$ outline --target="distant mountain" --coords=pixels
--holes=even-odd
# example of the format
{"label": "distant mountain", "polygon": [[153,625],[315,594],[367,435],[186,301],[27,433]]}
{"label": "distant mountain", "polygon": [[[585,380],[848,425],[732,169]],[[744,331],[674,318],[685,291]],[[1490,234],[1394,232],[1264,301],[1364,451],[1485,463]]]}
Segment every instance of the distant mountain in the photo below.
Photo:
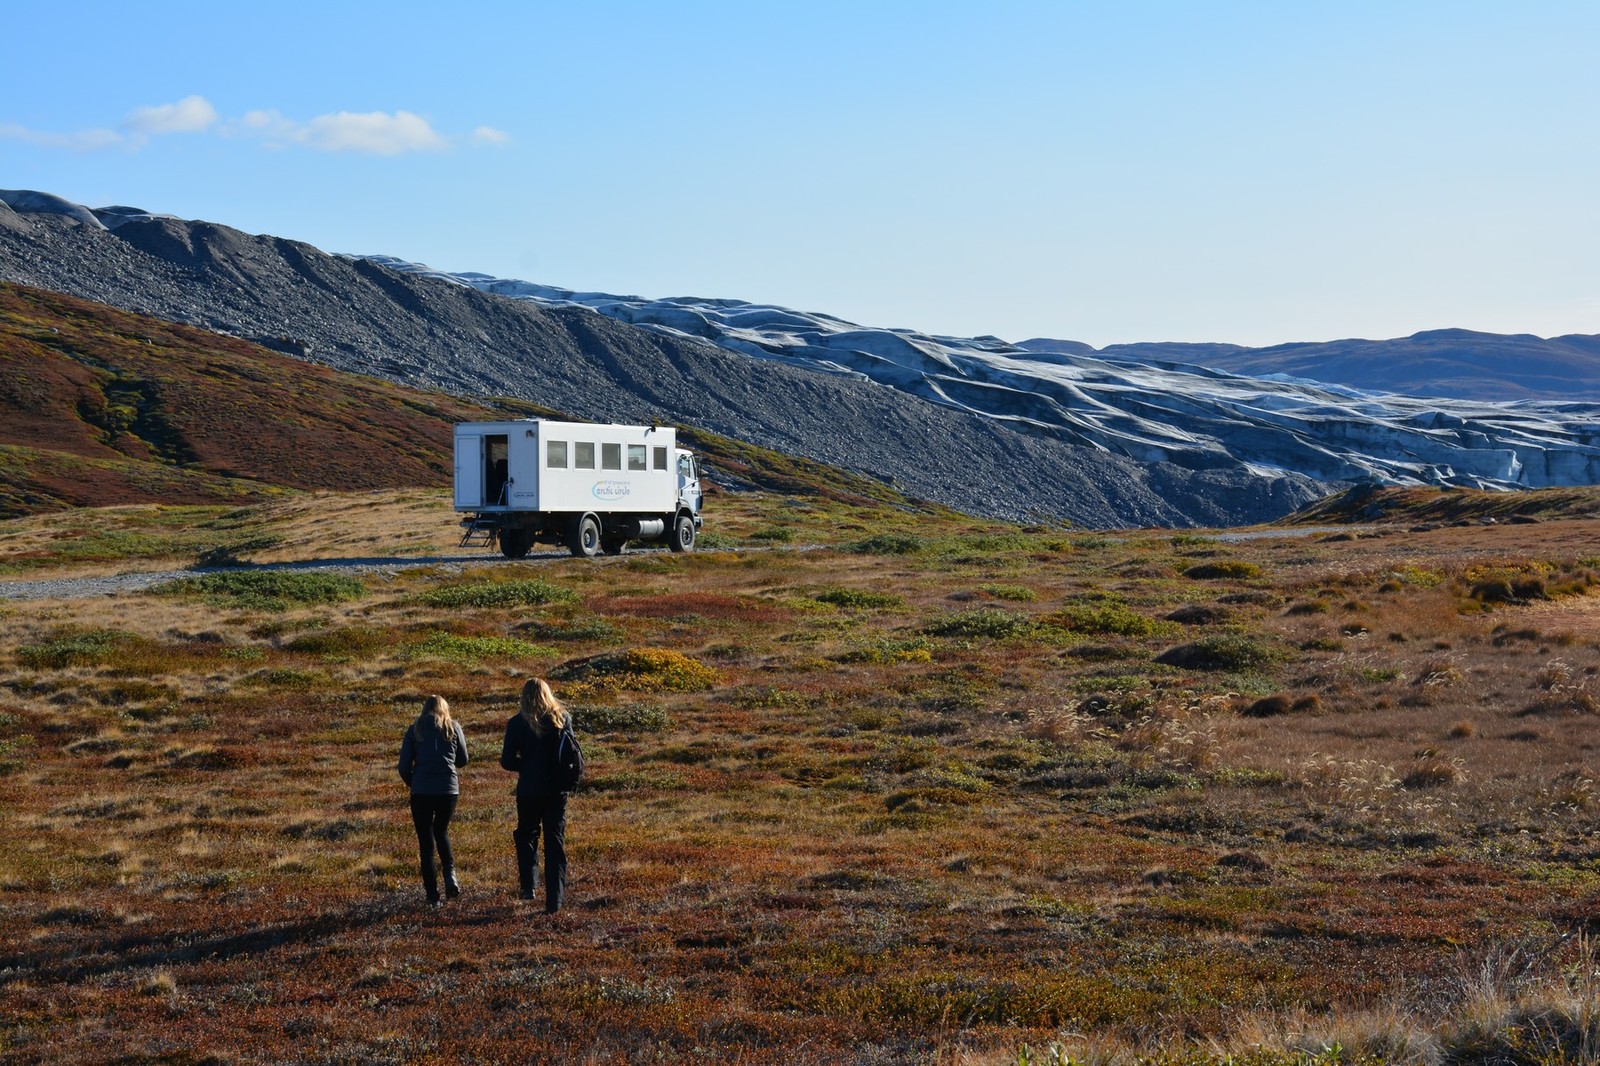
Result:
{"label": "distant mountain", "polygon": [[[47,291],[0,281],[0,519],[70,507],[141,503],[200,504],[249,502],[294,490],[358,491],[416,486],[442,488],[451,481],[453,425],[457,422],[561,414],[511,399],[477,403],[308,363],[211,330],[178,324]],[[750,488],[907,510],[928,508],[877,481],[695,430],[683,433],[683,440],[714,465],[719,479]]]}
{"label": "distant mountain", "polygon": [[1244,468],[1267,478],[1290,471],[1326,482],[1363,481],[1501,488],[1588,484],[1600,481],[1600,404],[1556,402],[1495,403],[1395,395],[1297,379],[1249,377],[1197,365],[1234,351],[1225,345],[1183,346],[1182,361],[1156,357],[1170,346],[1136,345],[1098,351],[1076,342],[1029,342],[1025,348],[993,337],[952,338],[899,329],[870,329],[829,316],[731,300],[677,298],[654,300],[569,290],[477,274],[448,275],[388,257],[376,259],[396,270],[418,273],[551,307],[582,307],[674,337],[698,337],[747,356],[883,384],[939,404],[1148,462],[1170,462],[1196,470]]}
{"label": "distant mountain", "polygon": [[[1267,380],[1126,351],[1101,352],[1067,341],[1037,351],[992,337],[956,338],[859,326],[830,316],[732,300],[643,298],[579,292],[480,274],[444,274],[390,257],[332,257],[304,244],[119,207],[90,210],[42,193],[0,193],[0,276],[254,337],[330,365],[456,392],[517,396],[586,417],[687,423],[887,479],[914,495],[972,512],[1012,518],[1066,518],[1087,526],[1229,525],[1278,517],[1339,483],[1366,481],[1507,488],[1600,483],[1600,404],[1538,401],[1506,403],[1410,397],[1297,380]],[[1207,358],[1234,350],[1206,345]]]}
{"label": "distant mountain", "polygon": [[45,194],[1,191],[0,278],[228,333],[337,368],[461,395],[511,396],[586,418],[688,424],[795,455],[870,474],[912,495],[973,513],[1020,519],[1066,519],[1090,527],[1230,525],[1276,518],[1325,493],[1325,483],[1287,471],[1267,478],[1226,457],[1201,469],[1176,463],[1139,461],[1085,441],[1069,440],[880,386],[864,379],[750,358],[695,337],[639,328],[574,305],[546,306],[476,290],[460,283],[399,272],[375,261],[329,256],[306,244],[118,207],[92,211]]}
{"label": "distant mountain", "polygon": [[1600,335],[1571,335],[1545,339],[1526,334],[1504,335],[1443,328],[1392,340],[1342,340],[1252,348],[1222,344],[1146,343],[1115,345],[1099,350],[1071,341],[1036,339],[1020,342],[1019,347],[1029,351],[1190,364],[1259,377],[1283,377],[1338,384],[1363,390],[1486,401],[1533,400],[1600,400]]}

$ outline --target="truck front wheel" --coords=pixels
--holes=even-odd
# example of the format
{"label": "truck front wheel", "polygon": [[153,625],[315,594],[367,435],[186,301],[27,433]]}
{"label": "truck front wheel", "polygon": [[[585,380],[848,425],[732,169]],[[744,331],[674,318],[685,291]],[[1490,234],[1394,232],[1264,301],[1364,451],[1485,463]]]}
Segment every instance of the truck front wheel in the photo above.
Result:
{"label": "truck front wheel", "polygon": [[668,544],[671,551],[676,552],[688,552],[694,549],[696,533],[693,517],[686,513],[680,513],[675,519]]}
{"label": "truck front wheel", "polygon": [[568,538],[568,547],[573,556],[583,558],[593,558],[601,549],[601,532],[599,520],[592,514],[584,514],[574,519]]}
{"label": "truck front wheel", "polygon": [[531,546],[531,537],[523,529],[505,528],[500,531],[498,536],[501,553],[507,559],[520,559],[526,556]]}

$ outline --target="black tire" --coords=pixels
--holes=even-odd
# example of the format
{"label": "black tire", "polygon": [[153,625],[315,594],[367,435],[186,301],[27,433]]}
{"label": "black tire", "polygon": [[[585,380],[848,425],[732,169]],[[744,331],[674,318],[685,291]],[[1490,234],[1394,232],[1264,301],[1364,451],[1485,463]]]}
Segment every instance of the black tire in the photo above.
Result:
{"label": "black tire", "polygon": [[602,537],[601,548],[604,554],[611,556],[623,555],[626,550],[627,544],[626,538],[610,537]]}
{"label": "black tire", "polygon": [[585,514],[574,518],[568,536],[568,547],[573,556],[581,558],[592,558],[601,551],[601,530],[599,521],[594,514]]}
{"label": "black tire", "polygon": [[499,532],[499,544],[502,555],[507,559],[514,560],[524,558],[530,550],[532,539],[525,530],[513,528],[506,528]]}
{"label": "black tire", "polygon": [[686,513],[680,513],[674,521],[668,543],[670,550],[674,552],[686,552],[693,551],[696,538],[696,532],[693,517]]}

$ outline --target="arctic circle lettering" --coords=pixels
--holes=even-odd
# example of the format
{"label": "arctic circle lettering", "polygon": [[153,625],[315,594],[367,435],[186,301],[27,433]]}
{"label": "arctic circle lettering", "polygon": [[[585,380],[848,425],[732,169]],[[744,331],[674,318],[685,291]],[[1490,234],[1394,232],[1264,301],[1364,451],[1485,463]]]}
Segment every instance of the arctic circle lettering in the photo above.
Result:
{"label": "arctic circle lettering", "polygon": [[597,499],[603,501],[615,501],[631,495],[631,487],[628,483],[623,481],[610,480],[596,482],[592,488],[592,495]]}

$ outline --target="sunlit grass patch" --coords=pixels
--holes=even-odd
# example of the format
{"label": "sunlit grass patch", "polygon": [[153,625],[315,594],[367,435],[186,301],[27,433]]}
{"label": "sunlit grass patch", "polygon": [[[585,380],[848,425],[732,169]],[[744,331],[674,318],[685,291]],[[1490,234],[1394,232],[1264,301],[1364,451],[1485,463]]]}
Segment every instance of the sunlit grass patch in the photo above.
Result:
{"label": "sunlit grass patch", "polygon": [[636,648],[624,652],[604,654],[565,664],[549,672],[552,679],[583,684],[596,688],[619,688],[640,691],[702,691],[714,687],[721,680],[717,671],[679,652],[658,648]]}

